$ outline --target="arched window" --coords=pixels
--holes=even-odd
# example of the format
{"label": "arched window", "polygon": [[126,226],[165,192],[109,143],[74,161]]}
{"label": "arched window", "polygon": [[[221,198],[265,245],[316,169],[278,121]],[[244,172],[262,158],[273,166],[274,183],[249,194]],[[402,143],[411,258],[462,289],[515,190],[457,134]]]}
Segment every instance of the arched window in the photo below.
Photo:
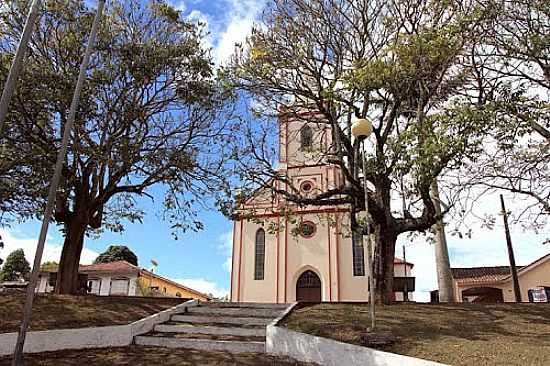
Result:
{"label": "arched window", "polygon": [[300,129],[300,136],[301,148],[302,150],[306,150],[311,148],[313,143],[313,132],[310,126],[306,125]]}
{"label": "arched window", "polygon": [[264,280],[264,273],[265,251],[265,230],[261,228],[257,230],[255,240],[255,265],[254,280]]}

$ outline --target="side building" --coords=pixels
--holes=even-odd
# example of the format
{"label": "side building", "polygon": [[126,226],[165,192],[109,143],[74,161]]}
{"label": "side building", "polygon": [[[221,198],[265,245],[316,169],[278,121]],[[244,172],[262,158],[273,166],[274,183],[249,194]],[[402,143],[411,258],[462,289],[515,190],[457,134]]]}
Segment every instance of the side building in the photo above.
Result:
{"label": "side building", "polygon": [[[89,294],[103,296],[155,296],[178,297],[206,301],[210,300],[209,296],[142,268],[136,266],[126,261],[116,261],[114,262],[79,266],[79,275],[84,283],[85,291]],[[41,271],[39,275],[39,280],[36,291],[40,293],[46,293],[54,291],[57,275],[57,271],[54,269],[46,271]]]}
{"label": "side building", "polygon": [[[285,200],[282,195],[274,194],[272,189],[260,189],[244,200],[239,208],[239,213],[234,221],[230,301],[243,302],[264,302],[285,303],[297,301],[326,302],[349,301],[368,301],[368,270],[365,265],[367,252],[361,241],[352,240],[350,229],[350,209],[348,205],[332,206],[312,206],[300,207]],[[281,109],[279,117],[279,151],[278,174],[285,177],[288,183],[274,182],[276,190],[289,190],[290,184],[304,196],[313,195],[343,185],[345,181],[338,166],[318,157],[327,157],[332,145],[332,135],[329,125],[316,118],[315,112],[304,108]],[[395,278],[394,290],[396,301],[403,300],[406,289],[409,300],[413,300],[414,280],[412,273],[413,264],[396,259],[394,266]]]}

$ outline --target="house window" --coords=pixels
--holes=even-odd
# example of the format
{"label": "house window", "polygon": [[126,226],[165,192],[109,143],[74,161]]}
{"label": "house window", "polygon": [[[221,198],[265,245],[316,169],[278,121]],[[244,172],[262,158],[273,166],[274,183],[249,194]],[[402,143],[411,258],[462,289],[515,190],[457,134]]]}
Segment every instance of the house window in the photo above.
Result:
{"label": "house window", "polygon": [[352,247],[353,261],[353,276],[365,276],[364,253],[363,241],[361,237],[361,234],[353,233],[352,239],[352,243],[353,249]]}
{"label": "house window", "polygon": [[180,292],[176,292],[176,295],[175,296],[179,298],[183,297],[182,296]]}
{"label": "house window", "polygon": [[304,221],[306,222],[301,223],[299,231],[301,236],[305,238],[310,238],[314,236],[316,231],[316,227],[314,223],[309,221]]}
{"label": "house window", "polygon": [[264,273],[265,251],[265,233],[264,229],[260,228],[256,233],[255,242],[255,265],[254,280],[264,280]]}
{"label": "house window", "polygon": [[116,278],[111,281],[110,295],[121,295],[126,296],[128,295],[129,287],[129,279],[125,278]]}
{"label": "house window", "polygon": [[300,130],[300,135],[301,149],[303,150],[307,150],[311,148],[313,143],[313,132],[310,126],[306,125]]}

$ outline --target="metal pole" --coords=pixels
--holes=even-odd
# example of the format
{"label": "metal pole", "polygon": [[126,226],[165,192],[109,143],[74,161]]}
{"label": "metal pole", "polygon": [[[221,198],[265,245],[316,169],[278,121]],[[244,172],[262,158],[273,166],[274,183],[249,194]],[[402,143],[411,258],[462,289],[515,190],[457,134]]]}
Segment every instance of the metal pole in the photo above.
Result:
{"label": "metal pole", "polygon": [[375,305],[374,282],[374,272],[372,254],[372,247],[370,237],[370,218],[368,198],[368,193],[366,173],[366,156],[365,141],[362,142],[363,152],[363,157],[362,161],[363,169],[364,193],[365,204],[366,220],[366,232],[367,254],[367,265],[369,269],[369,304],[371,323],[371,327],[370,331],[374,331],[376,323],[375,318]]}
{"label": "metal pole", "polygon": [[42,4],[42,0],[33,0],[32,4],[27,17],[22,36],[10,69],[7,79],[5,83],[0,101],[0,138],[2,135],[3,130],[6,114],[7,116],[10,101],[15,89],[19,74],[22,68],[23,59],[24,59],[29,41],[31,37],[34,27],[39,14],[39,10]]}
{"label": "metal pole", "polygon": [[40,233],[31,276],[27,289],[23,318],[19,332],[12,362],[12,366],[18,366],[22,365],[22,358],[27,328],[31,319],[35,290],[47,233],[55,202],[55,198],[67,149],[69,139],[73,126],[81,92],[86,75],[87,66],[94,46],[100,19],[105,4],[105,0],[99,0],[97,9],[84,56],[81,64],[78,78],[70,108],[69,114],[63,134],[61,147],[58,153],[53,176],[49,189],[48,198]]}
{"label": "metal pole", "polygon": [[517,272],[517,269],[512,245],[511,236],[509,230],[507,213],[505,207],[503,196],[501,193],[500,199],[505,229],[506,240],[509,259],[510,265],[510,269],[513,281],[515,298],[516,302],[522,302],[521,294]]}

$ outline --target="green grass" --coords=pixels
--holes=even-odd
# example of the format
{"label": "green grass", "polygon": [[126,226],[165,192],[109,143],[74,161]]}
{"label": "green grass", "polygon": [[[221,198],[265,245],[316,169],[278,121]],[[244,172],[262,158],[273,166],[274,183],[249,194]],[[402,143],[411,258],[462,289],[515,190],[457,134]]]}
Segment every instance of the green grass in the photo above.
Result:
{"label": "green grass", "polygon": [[[36,296],[33,306],[33,313],[29,330],[42,330],[127,324],[171,307],[181,303],[183,299],[167,298],[104,297],[94,296],[68,296],[48,294],[41,294]],[[18,331],[22,317],[23,306],[25,299],[25,294],[21,292],[11,292],[7,293],[0,293],[0,333],[14,332]]]}
{"label": "green grass", "polygon": [[[382,350],[422,358],[453,365],[550,365],[550,304],[450,304],[446,305],[424,304],[398,304],[394,305],[377,307],[378,330],[389,331],[398,338],[396,343]],[[319,304],[295,310],[284,320],[284,325],[291,329],[354,344],[362,345],[360,336],[370,324],[368,304]]]}

